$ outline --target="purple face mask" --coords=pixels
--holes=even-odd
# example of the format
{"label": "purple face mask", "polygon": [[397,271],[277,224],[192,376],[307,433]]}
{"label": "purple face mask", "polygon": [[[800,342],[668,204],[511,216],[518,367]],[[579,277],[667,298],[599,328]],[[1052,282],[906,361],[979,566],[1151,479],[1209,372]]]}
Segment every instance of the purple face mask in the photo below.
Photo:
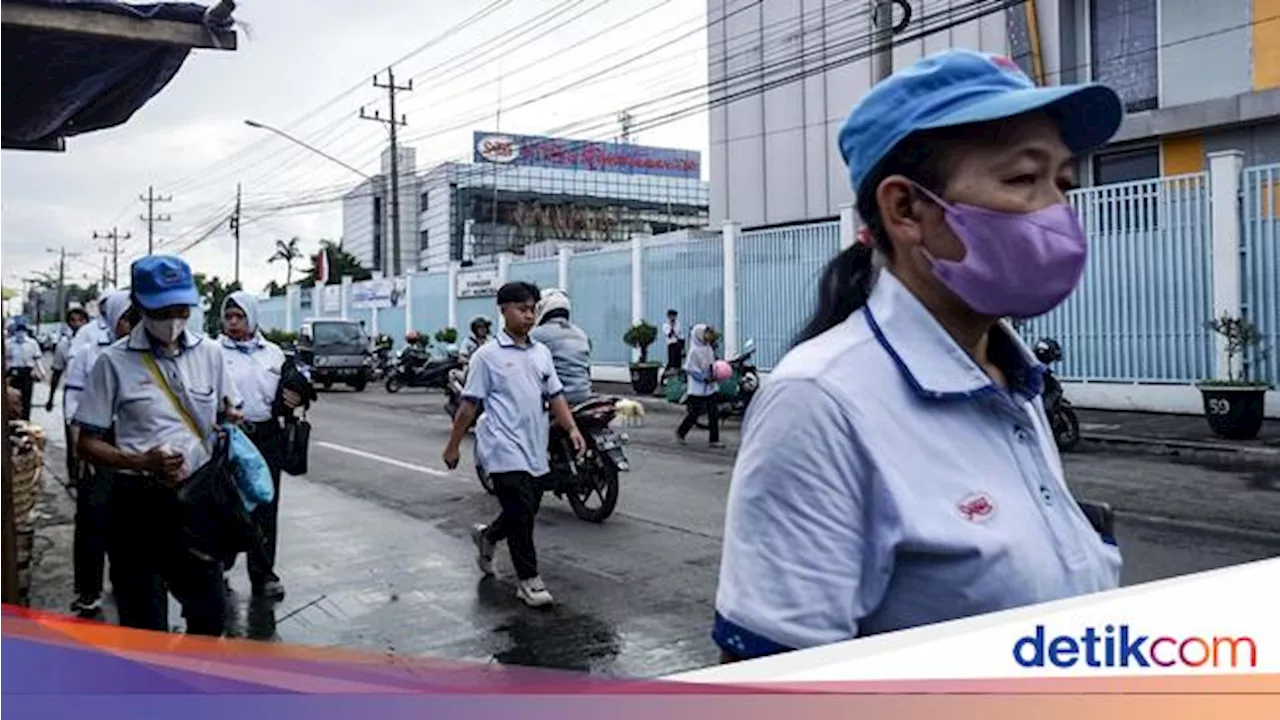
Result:
{"label": "purple face mask", "polygon": [[921,186],[922,191],[942,207],[948,225],[965,248],[965,257],[959,262],[937,259],[921,248],[938,280],[976,312],[993,317],[1029,318],[1047,313],[1066,299],[1079,283],[1087,261],[1087,238],[1074,209],[1068,203],[1056,204],[1027,214],[1007,213],[970,205],[947,203]]}

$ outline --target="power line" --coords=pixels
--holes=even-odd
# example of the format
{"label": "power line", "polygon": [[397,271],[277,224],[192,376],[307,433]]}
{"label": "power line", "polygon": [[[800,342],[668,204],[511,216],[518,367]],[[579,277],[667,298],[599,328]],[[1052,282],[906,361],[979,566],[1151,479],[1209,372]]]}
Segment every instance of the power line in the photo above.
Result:
{"label": "power line", "polygon": [[147,241],[148,255],[154,251],[154,223],[159,222],[167,222],[171,220],[170,215],[156,215],[154,211],[155,202],[171,202],[174,196],[155,196],[154,191],[154,186],[148,186],[146,196],[139,196],[140,201],[146,203],[147,211],[145,215],[140,216],[141,220],[147,223]]}

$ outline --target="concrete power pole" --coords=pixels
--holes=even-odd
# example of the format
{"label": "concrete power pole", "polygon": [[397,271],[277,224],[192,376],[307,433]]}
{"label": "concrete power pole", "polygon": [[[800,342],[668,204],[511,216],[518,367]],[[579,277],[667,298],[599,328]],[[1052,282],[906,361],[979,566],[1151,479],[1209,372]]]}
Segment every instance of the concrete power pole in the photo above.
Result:
{"label": "concrete power pole", "polygon": [[229,220],[230,228],[234,235],[235,247],[234,270],[234,281],[239,284],[240,278],[240,253],[241,239],[240,235],[241,221],[241,183],[237,183],[236,201],[234,213]]}
{"label": "concrete power pole", "polygon": [[406,85],[400,86],[395,83],[393,68],[387,68],[387,84],[380,83],[376,75],[373,79],[374,87],[387,90],[389,102],[389,117],[383,118],[376,109],[372,115],[366,114],[364,107],[360,107],[359,118],[376,121],[388,125],[390,134],[391,164],[390,190],[391,194],[392,254],[393,258],[391,274],[398,276],[402,273],[399,177],[399,161],[397,127],[407,125],[407,119],[404,115],[396,116],[396,94],[401,91],[413,91],[412,80]]}
{"label": "concrete power pole", "polygon": [[112,286],[119,289],[119,239],[131,239],[131,233],[127,232],[122,236],[118,233],[118,228],[113,227],[109,233],[98,233],[96,230],[93,234],[94,239],[110,240],[112,244],[108,247],[102,248],[102,252],[110,253],[112,260]]}
{"label": "concrete power pole", "polygon": [[148,254],[154,253],[154,223],[159,222],[167,222],[172,219],[168,214],[157,216],[154,212],[154,204],[157,202],[169,202],[173,199],[171,195],[163,197],[154,195],[154,186],[149,186],[145,196],[139,196],[140,201],[145,202],[147,206],[147,214],[139,218],[147,223]]}
{"label": "concrete power pole", "polygon": [[894,29],[893,16],[893,10],[896,0],[872,0],[873,46],[874,50],[871,57],[872,67],[872,83],[877,83],[889,77],[893,71],[893,62],[892,53]]}
{"label": "concrete power pole", "polygon": [[58,273],[58,283],[57,298],[59,318],[60,322],[65,323],[66,319],[66,296],[65,289],[66,267],[66,260],[68,256],[77,257],[79,253],[68,253],[64,245],[58,250],[48,249],[49,252],[56,252],[59,254]]}

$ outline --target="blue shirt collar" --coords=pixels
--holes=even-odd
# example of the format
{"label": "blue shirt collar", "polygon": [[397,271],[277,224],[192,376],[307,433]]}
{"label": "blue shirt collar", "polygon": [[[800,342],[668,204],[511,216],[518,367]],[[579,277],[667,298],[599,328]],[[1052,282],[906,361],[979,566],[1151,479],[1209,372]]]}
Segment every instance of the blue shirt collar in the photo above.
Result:
{"label": "blue shirt collar", "polygon": [[[888,353],[912,389],[922,398],[940,400],[972,398],[1002,391],[964,349],[960,347],[914,295],[889,270],[881,270],[864,312],[873,334]],[[991,352],[994,360],[1006,372],[1012,391],[1030,400],[1042,392],[1044,368],[1006,322],[1002,321],[992,329]]]}
{"label": "blue shirt collar", "polygon": [[506,348],[526,349],[534,344],[532,338],[528,338],[527,344],[523,346],[517,343],[505,329],[497,331],[494,337],[499,346]]}

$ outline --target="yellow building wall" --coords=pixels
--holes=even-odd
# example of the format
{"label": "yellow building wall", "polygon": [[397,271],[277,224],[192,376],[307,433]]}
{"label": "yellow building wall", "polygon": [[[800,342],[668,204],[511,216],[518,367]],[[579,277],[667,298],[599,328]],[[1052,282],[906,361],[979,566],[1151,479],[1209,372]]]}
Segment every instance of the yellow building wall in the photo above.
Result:
{"label": "yellow building wall", "polygon": [[1205,169],[1205,154],[1203,137],[1199,135],[1186,135],[1162,139],[1162,176],[1171,176],[1199,172]]}
{"label": "yellow building wall", "polygon": [[1280,0],[1252,0],[1252,48],[1253,62],[1252,85],[1255,91],[1280,87]]}

